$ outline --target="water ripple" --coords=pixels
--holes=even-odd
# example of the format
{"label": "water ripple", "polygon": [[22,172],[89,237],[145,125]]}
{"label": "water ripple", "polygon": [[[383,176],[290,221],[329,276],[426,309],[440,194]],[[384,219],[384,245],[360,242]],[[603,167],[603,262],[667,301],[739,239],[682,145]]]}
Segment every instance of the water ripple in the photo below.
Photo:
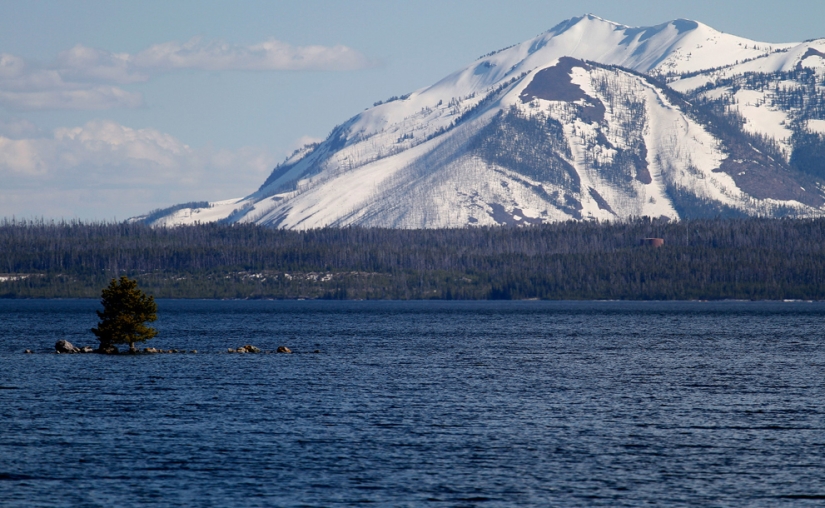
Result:
{"label": "water ripple", "polygon": [[[59,337],[80,345],[91,344],[97,302],[71,301],[0,301],[0,491],[4,506],[345,506],[369,503],[379,506],[417,506],[438,503],[449,506],[619,506],[660,505],[793,506],[825,500],[825,351],[820,332],[825,305],[800,303],[456,302],[253,302],[161,301],[156,346],[201,351],[197,354],[108,357],[48,353]],[[296,354],[231,355],[225,349],[249,343],[270,351],[287,344]]]}

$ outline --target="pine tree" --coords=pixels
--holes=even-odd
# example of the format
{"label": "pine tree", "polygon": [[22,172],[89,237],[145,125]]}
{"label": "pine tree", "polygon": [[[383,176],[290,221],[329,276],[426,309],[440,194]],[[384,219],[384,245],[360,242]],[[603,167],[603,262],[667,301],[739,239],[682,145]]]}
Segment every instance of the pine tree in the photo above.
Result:
{"label": "pine tree", "polygon": [[152,296],[148,296],[137,287],[137,282],[122,275],[121,280],[112,279],[108,287],[102,290],[102,299],[103,311],[97,311],[97,315],[101,320],[96,328],[91,329],[100,342],[100,350],[104,350],[115,344],[129,344],[131,352],[135,350],[134,342],[143,342],[156,336],[157,332],[154,328],[146,327],[145,322],[154,322],[157,318],[156,314],[157,306]]}

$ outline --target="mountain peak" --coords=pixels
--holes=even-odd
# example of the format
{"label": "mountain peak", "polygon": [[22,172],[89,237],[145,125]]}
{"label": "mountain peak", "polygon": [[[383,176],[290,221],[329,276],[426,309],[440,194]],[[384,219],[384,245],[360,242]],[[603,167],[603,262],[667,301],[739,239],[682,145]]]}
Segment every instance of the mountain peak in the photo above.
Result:
{"label": "mountain peak", "polygon": [[608,20],[589,13],[583,15],[571,18],[561,22],[548,30],[545,34],[550,34],[554,36],[560,35],[576,27],[580,29],[587,30],[589,26],[596,25],[603,25],[618,30],[629,28],[628,26]]}

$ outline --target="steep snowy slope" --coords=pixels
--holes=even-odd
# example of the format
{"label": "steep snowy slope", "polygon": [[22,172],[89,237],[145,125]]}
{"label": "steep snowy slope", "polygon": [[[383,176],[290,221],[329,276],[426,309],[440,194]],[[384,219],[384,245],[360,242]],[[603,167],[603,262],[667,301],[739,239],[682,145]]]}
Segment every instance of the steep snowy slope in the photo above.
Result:
{"label": "steep snowy slope", "polygon": [[764,138],[773,148],[775,155],[790,162],[799,141],[807,133],[825,134],[825,40],[821,39],[796,45],[789,49],[732,65],[685,76],[674,76],[669,84],[673,88],[688,95],[690,99],[710,105],[718,114],[736,117],[744,130]]}
{"label": "steep snowy slope", "polygon": [[[152,215],[152,223],[166,225],[220,220],[254,222],[287,228],[357,225],[410,228],[533,223],[574,219],[622,219],[643,215],[675,218],[706,215],[817,215],[823,204],[819,183],[811,176],[792,170],[786,152],[754,149],[758,140],[743,134],[736,124],[742,118],[731,113],[729,94],[742,104],[742,86],[725,82],[764,71],[821,75],[820,43],[769,45],[723,34],[697,22],[680,20],[650,28],[631,28],[590,16],[572,19],[529,41],[488,55],[430,87],[378,104],[334,129],[323,143],[306,147],[277,167],[258,191],[246,197],[197,207],[180,207]],[[744,132],[761,133],[772,128],[778,139],[787,137],[779,116],[755,115],[751,125],[743,107],[738,114],[745,118]],[[692,96],[699,104],[684,102],[683,97],[642,71]],[[803,120],[818,129],[819,116],[808,114]]]}

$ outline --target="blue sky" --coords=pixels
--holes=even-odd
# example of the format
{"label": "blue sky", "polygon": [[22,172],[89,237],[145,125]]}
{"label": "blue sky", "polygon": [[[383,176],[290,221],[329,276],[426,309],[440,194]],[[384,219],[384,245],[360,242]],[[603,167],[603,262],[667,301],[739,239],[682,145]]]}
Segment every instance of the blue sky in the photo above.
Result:
{"label": "blue sky", "polygon": [[225,2],[213,1],[0,1],[0,216],[97,219],[120,219],[179,202],[239,197],[253,191],[286,154],[306,141],[324,137],[333,127],[379,100],[427,86],[483,54],[530,38],[571,17],[589,13],[632,26],[648,26],[679,18],[695,19],[722,31],[765,42],[791,42],[825,36],[825,3],[821,0],[663,2],[659,1],[453,0],[301,0]]}

